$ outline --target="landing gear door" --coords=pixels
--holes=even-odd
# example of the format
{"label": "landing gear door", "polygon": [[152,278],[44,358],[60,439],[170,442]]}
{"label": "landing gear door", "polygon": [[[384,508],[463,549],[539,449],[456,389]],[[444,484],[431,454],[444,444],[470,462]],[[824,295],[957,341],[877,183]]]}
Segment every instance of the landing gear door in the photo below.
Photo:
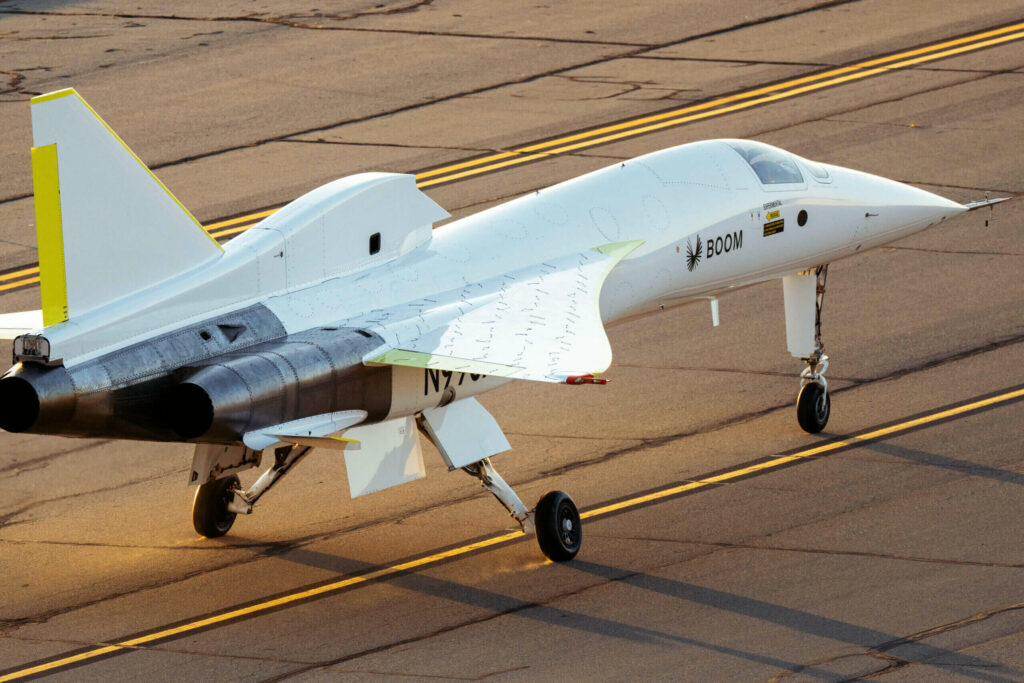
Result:
{"label": "landing gear door", "polygon": [[817,277],[812,271],[782,277],[785,308],[787,347],[792,356],[799,358],[808,358],[814,355],[816,343],[815,332],[817,286]]}
{"label": "landing gear door", "polygon": [[253,450],[243,446],[230,446],[214,444],[197,444],[189,477],[189,485],[199,485],[260,465],[262,452]]}
{"label": "landing gear door", "polygon": [[474,398],[470,397],[439,408],[428,409],[422,412],[424,429],[440,452],[449,470],[457,469],[511,449],[508,441],[492,415]]}
{"label": "landing gear door", "polygon": [[345,432],[345,438],[360,442],[356,448],[346,447],[344,455],[351,494],[353,498],[425,477],[424,463],[414,419],[410,417],[403,417],[375,424],[354,427]]}

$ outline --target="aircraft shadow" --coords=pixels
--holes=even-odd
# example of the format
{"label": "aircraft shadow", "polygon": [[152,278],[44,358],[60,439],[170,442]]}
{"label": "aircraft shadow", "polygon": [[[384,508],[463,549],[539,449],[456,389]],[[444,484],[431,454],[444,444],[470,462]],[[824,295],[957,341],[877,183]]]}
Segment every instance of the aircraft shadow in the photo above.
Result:
{"label": "aircraft shadow", "polygon": [[[899,658],[907,661],[925,663],[936,660],[933,666],[954,667],[958,675],[984,681],[1004,682],[1012,679],[972,669],[971,667],[1000,668],[1000,663],[915,641],[908,641],[896,635],[733,593],[643,573],[628,572],[619,568],[578,560],[569,564],[573,569],[687,602],[707,606],[785,627],[802,633],[831,639],[876,652],[886,652],[900,648]],[[822,673],[809,669],[797,669],[803,674],[817,677]],[[780,664],[780,669],[793,670],[793,664]]]}
{"label": "aircraft shadow", "polygon": [[892,443],[884,442],[868,442],[858,447],[921,464],[948,469],[963,474],[986,478],[1005,483],[1024,485],[1024,474],[980,464],[965,460],[909,448]]}
{"label": "aircraft shadow", "polygon": [[[472,623],[507,615],[512,615],[549,625],[642,644],[673,644],[693,646],[788,671],[800,665],[795,662],[744,651],[714,643],[586,614],[568,609],[524,600],[511,596],[419,573],[409,573],[387,578],[387,582],[421,594],[486,610],[492,615],[482,620],[476,619]],[[278,558],[341,574],[378,568],[372,565],[347,558],[305,549],[295,549],[282,554]],[[632,573],[627,570],[580,562],[572,562],[568,566],[612,580],[625,581]],[[801,673],[823,679],[832,679],[835,675],[809,667]],[[461,619],[457,625],[430,634],[435,636],[466,624]]]}

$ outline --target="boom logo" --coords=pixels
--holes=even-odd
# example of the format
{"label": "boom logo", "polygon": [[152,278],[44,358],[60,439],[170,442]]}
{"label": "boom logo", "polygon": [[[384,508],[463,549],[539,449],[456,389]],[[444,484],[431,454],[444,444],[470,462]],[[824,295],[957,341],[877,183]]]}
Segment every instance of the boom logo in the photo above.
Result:
{"label": "boom logo", "polygon": [[743,242],[743,230],[737,232],[727,233],[723,236],[719,236],[707,239],[707,260],[711,260],[714,256],[728,253],[740,249]]}
{"label": "boom logo", "polygon": [[702,256],[702,242],[698,234],[696,238],[696,247],[692,246],[689,240],[687,240],[686,253],[686,263],[688,271],[693,271],[701,260]]}

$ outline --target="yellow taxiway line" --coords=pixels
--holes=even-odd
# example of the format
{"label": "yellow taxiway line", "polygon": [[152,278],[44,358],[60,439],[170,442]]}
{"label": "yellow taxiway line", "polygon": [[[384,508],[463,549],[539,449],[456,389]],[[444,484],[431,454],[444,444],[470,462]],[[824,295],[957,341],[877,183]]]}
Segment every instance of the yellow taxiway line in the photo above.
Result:
{"label": "yellow taxiway line", "polygon": [[[521,531],[502,534],[418,558],[277,597],[136,637],[105,644],[77,653],[0,675],[0,683],[4,683],[78,664],[114,653],[138,648],[169,638],[221,625],[313,598],[328,595],[355,586],[387,578],[489,548],[499,546],[524,537]],[[778,456],[712,476],[695,480],[589,510],[581,514],[582,519],[593,519],[673,497],[685,493],[735,480],[859,444],[893,436],[918,428],[1009,402],[1024,397],[1024,388],[1019,388],[950,408],[939,410],[889,426],[822,444],[793,453]]]}
{"label": "yellow taxiway line", "polygon": [[[859,62],[853,64],[752,89],[697,104],[582,131],[482,157],[423,171],[416,175],[418,187],[424,188],[487,173],[530,162],[739,111],[929,62],[986,48],[1024,38],[1024,22],[1022,22]],[[276,207],[204,225],[206,231],[218,240],[244,231],[260,220],[276,212]],[[0,292],[30,286],[39,283],[38,267],[33,266],[0,275]]]}

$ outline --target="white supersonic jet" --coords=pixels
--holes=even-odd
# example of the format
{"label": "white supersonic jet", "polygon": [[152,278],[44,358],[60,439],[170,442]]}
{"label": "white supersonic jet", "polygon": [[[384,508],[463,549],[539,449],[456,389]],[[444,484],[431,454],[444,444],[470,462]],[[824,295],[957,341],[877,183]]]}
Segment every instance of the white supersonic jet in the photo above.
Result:
{"label": "white supersonic jet", "polygon": [[[74,90],[67,89],[32,98],[32,161],[43,310],[0,316],[0,324],[14,341],[14,365],[0,381],[0,427],[8,431],[83,437],[196,443],[189,483],[197,486],[192,519],[200,535],[220,536],[313,447],[343,450],[352,497],[424,477],[418,430],[433,442],[449,470],[462,469],[480,480],[554,561],[573,559],[582,543],[580,515],[568,494],[552,490],[530,511],[495,470],[489,458],[510,448],[497,422],[473,396],[514,379],[575,385],[599,384],[613,357],[603,325],[687,299],[710,298],[716,325],[718,293],[771,279],[782,279],[789,353],[805,362],[797,402],[798,423],[812,434],[825,428],[831,408],[819,325],[828,263],[906,236],[993,200],[964,205],[892,180],[804,159],[770,145],[746,140],[713,140],[683,145],[610,166],[432,230],[448,213],[417,189],[413,175],[365,173],[334,180],[294,201],[223,245],[217,243]],[[245,489],[235,473],[259,465],[268,452],[269,468]]]}

